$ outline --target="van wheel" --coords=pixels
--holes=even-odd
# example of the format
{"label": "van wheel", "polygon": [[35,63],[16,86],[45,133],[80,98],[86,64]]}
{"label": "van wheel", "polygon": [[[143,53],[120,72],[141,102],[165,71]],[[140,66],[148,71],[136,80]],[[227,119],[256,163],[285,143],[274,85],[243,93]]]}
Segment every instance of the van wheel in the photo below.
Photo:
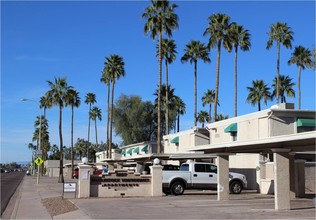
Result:
{"label": "van wheel", "polygon": [[173,195],[182,195],[184,192],[184,184],[181,182],[177,182],[173,183],[170,189]]}
{"label": "van wheel", "polygon": [[243,188],[242,184],[238,181],[233,181],[230,185],[230,192],[233,194],[240,194]]}

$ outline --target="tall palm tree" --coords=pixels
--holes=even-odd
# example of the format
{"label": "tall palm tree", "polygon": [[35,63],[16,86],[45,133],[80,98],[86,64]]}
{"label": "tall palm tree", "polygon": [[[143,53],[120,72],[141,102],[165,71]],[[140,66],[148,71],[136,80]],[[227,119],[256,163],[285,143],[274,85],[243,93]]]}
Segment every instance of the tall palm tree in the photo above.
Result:
{"label": "tall palm tree", "polygon": [[124,69],[125,64],[123,60],[123,58],[116,54],[113,54],[106,58],[105,67],[105,74],[108,75],[109,79],[111,79],[112,84],[111,101],[111,106],[109,119],[110,123],[109,140],[109,155],[111,159],[112,157],[111,151],[112,149],[112,135],[113,115],[114,95],[114,89],[116,80],[118,80],[121,76],[125,76],[125,67]]}
{"label": "tall palm tree", "polygon": [[210,117],[208,113],[206,112],[208,111],[205,111],[201,110],[198,114],[197,118],[198,122],[202,124],[202,128],[204,128],[204,126],[205,122],[209,122],[210,121]]}
{"label": "tall palm tree", "polygon": [[220,65],[221,47],[223,43],[224,48],[228,50],[230,53],[232,47],[230,41],[228,32],[230,27],[230,18],[228,15],[219,13],[218,14],[214,14],[212,15],[208,18],[209,22],[207,27],[204,33],[204,36],[208,34],[210,35],[208,46],[210,49],[213,48],[217,48],[216,74],[215,100],[214,105],[214,121],[216,121],[217,112],[217,108],[219,89],[219,79]]}
{"label": "tall palm tree", "polygon": [[[174,40],[171,40],[164,38],[162,40],[162,48],[161,46],[162,52],[162,59],[165,60],[166,81],[166,87],[167,87],[165,91],[165,102],[166,110],[165,114],[166,122],[166,135],[169,134],[169,111],[168,104],[169,100],[168,93],[168,88],[169,84],[168,77],[168,64],[171,64],[175,59],[176,61],[176,53],[177,53],[176,49],[176,45]],[[157,50],[157,58],[159,55],[159,45],[156,46]]]}
{"label": "tall palm tree", "polygon": [[306,68],[313,68],[313,57],[312,53],[309,49],[305,48],[302,46],[297,46],[299,47],[295,47],[294,51],[292,54],[292,56],[288,62],[289,66],[291,64],[296,64],[298,68],[298,109],[301,109],[301,92],[300,88],[301,80],[301,70]]}
{"label": "tall palm tree", "polygon": [[258,105],[258,111],[261,111],[261,102],[262,98],[264,100],[264,104],[267,105],[267,101],[272,98],[271,97],[270,88],[269,89],[268,84],[265,84],[263,80],[253,80],[252,83],[252,87],[247,87],[249,93],[247,97],[246,102],[250,103],[253,106]]}
{"label": "tall palm tree", "polygon": [[205,44],[198,41],[191,40],[186,46],[184,50],[184,54],[181,59],[181,63],[189,61],[191,64],[194,63],[194,126],[197,126],[197,65],[198,59],[200,59],[205,62],[210,62],[209,53],[209,52]]}
{"label": "tall palm tree", "polygon": [[294,34],[290,27],[287,26],[287,23],[276,22],[276,24],[272,24],[270,27],[270,32],[268,33],[269,37],[267,44],[266,49],[270,49],[272,46],[274,41],[276,42],[277,46],[277,68],[276,75],[277,79],[276,94],[276,104],[279,104],[279,90],[280,86],[279,82],[280,68],[280,49],[281,43],[286,49],[290,48],[291,50],[292,46],[293,36]]}
{"label": "tall palm tree", "polygon": [[249,30],[245,30],[244,27],[234,22],[230,26],[229,33],[230,41],[235,50],[234,61],[234,117],[237,117],[237,66],[238,48],[239,48],[243,51],[247,51],[251,48],[250,35]]}
{"label": "tall palm tree", "polygon": [[[73,137],[74,119],[74,110],[75,106],[77,108],[80,106],[81,102],[79,94],[80,93],[73,89],[69,89],[71,90],[68,90],[68,97],[67,95],[66,105],[69,106],[70,104],[71,108],[71,113],[72,111],[71,118],[71,150],[70,154],[71,162],[71,174],[75,173],[74,172],[74,150]],[[73,175],[71,175],[71,178],[73,178]]]}
{"label": "tall palm tree", "polygon": [[[167,86],[164,84],[162,84],[161,91],[160,90],[161,96],[161,112],[165,114],[168,108],[170,110],[169,113],[171,119],[168,122],[168,127],[172,126],[173,123],[172,123],[175,119],[176,116],[175,111],[175,105],[176,107],[175,99],[176,95],[173,93],[175,93],[175,89],[170,86],[172,85]],[[167,120],[166,117],[162,116],[162,120],[161,129],[162,133],[167,133],[166,130],[167,126],[165,121]],[[153,94],[157,97],[155,100],[155,107],[157,110],[158,102],[158,91],[156,90],[157,91]],[[166,102],[167,98],[168,96],[168,102]],[[168,115],[164,114],[162,114],[166,116]]]}
{"label": "tall palm tree", "polygon": [[178,15],[173,12],[178,6],[175,4],[169,5],[169,0],[151,0],[151,6],[147,7],[142,15],[142,16],[146,21],[144,28],[145,34],[150,33],[150,38],[154,39],[158,36],[159,51],[158,64],[158,114],[157,118],[158,122],[157,135],[157,153],[160,153],[161,149],[161,112],[160,114],[161,107],[160,105],[161,101],[161,97],[160,90],[161,92],[162,66],[162,37],[163,33],[170,37],[172,36],[172,31],[178,28]]}
{"label": "tall palm tree", "polygon": [[[88,128],[88,144],[90,141],[90,118],[91,120],[89,113],[91,110],[92,105],[97,102],[96,99],[96,95],[93,93],[87,93],[87,95],[85,97],[85,103],[89,105],[89,108],[88,117],[89,115],[88,119],[89,117]],[[87,158],[89,158],[88,151],[89,153],[89,147],[91,146],[87,146],[88,150],[87,151]]]}
{"label": "tall palm tree", "polygon": [[[109,136],[110,118],[110,97],[111,79],[106,70],[106,66],[105,66],[102,72],[102,75],[100,81],[106,84],[108,89],[107,100],[107,120],[106,137],[106,149],[103,150],[106,150],[107,159],[109,156]],[[106,61],[104,64],[106,65]],[[105,58],[106,60],[106,57]]]}
{"label": "tall palm tree", "polygon": [[175,109],[177,112],[177,132],[181,131],[180,130],[180,115],[184,115],[186,112],[186,106],[182,99],[178,96],[175,96],[175,100],[174,101],[175,105]]}
{"label": "tall palm tree", "polygon": [[[281,103],[286,103],[286,99],[285,94],[289,97],[295,97],[295,92],[293,88],[293,86],[296,84],[292,82],[292,78],[291,78],[288,76],[280,75],[279,78],[279,86],[280,84],[279,91],[279,96],[281,99]],[[277,79],[276,76],[273,82],[272,86],[274,89],[272,93],[272,97],[275,97],[276,95],[276,91]]]}
{"label": "tall palm tree", "polygon": [[96,147],[98,147],[98,143],[97,128],[97,123],[96,121],[97,119],[101,121],[102,119],[101,109],[100,109],[97,107],[93,107],[91,111],[90,110],[90,115],[91,119],[95,122],[95,127],[96,143]]}
{"label": "tall palm tree", "polygon": [[[210,122],[212,122],[211,118],[212,120],[211,114],[212,104],[214,104],[215,100],[215,90],[212,90],[208,89],[204,94],[204,96],[202,98],[202,103],[203,107],[208,104],[209,104],[209,112]],[[220,105],[218,100],[218,106]]]}
{"label": "tall palm tree", "polygon": [[62,111],[65,105],[67,97],[68,90],[73,88],[70,86],[68,86],[66,78],[55,77],[55,78],[54,82],[48,81],[47,81],[49,85],[50,89],[46,94],[49,98],[50,99],[53,106],[55,105],[59,107],[59,129],[60,149],[60,167],[59,178],[58,183],[64,182],[63,171],[63,148],[62,127]]}

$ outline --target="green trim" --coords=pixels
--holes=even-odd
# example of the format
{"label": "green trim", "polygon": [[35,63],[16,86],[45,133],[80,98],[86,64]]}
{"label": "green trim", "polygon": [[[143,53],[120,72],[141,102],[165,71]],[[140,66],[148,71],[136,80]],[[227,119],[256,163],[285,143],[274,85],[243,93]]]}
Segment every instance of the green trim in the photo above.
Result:
{"label": "green trim", "polygon": [[169,142],[172,143],[178,144],[179,142],[179,136],[178,136],[174,138]]}
{"label": "green trim", "polygon": [[233,123],[231,124],[227,127],[225,128],[224,132],[227,133],[237,132],[237,123]]}
{"label": "green trim", "polygon": [[126,149],[123,149],[121,153],[122,155],[126,155]]}
{"label": "green trim", "polygon": [[139,147],[136,147],[133,152],[135,153],[139,153]]}
{"label": "green trim", "polygon": [[141,150],[141,151],[146,152],[148,152],[148,145],[145,145]]}
{"label": "green trim", "polygon": [[132,148],[131,148],[127,150],[126,153],[127,154],[132,154],[133,150]]}
{"label": "green trim", "polygon": [[297,120],[297,127],[316,127],[316,120],[314,119],[304,119],[300,118],[298,119]]}

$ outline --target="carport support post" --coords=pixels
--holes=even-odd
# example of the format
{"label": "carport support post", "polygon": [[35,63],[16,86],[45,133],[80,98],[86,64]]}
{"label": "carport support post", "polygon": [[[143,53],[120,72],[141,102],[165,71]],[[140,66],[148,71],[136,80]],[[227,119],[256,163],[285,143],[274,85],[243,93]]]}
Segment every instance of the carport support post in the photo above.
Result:
{"label": "carport support post", "polygon": [[295,190],[295,153],[291,152],[289,154],[289,162],[290,178],[290,199],[295,199],[296,195]]}
{"label": "carport support post", "polygon": [[219,154],[217,158],[217,200],[229,200],[229,191],[230,193],[229,186],[229,154]]}
{"label": "carport support post", "polygon": [[274,191],[275,209],[278,210],[290,210],[290,182],[289,161],[289,155],[290,149],[271,149],[273,153],[274,163]]}

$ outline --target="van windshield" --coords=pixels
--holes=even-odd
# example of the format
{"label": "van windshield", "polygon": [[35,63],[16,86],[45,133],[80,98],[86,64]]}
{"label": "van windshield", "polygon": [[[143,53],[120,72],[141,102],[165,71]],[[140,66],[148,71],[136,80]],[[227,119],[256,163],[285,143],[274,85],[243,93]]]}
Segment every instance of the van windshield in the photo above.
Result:
{"label": "van windshield", "polygon": [[189,171],[189,164],[182,164],[180,168],[180,171]]}

